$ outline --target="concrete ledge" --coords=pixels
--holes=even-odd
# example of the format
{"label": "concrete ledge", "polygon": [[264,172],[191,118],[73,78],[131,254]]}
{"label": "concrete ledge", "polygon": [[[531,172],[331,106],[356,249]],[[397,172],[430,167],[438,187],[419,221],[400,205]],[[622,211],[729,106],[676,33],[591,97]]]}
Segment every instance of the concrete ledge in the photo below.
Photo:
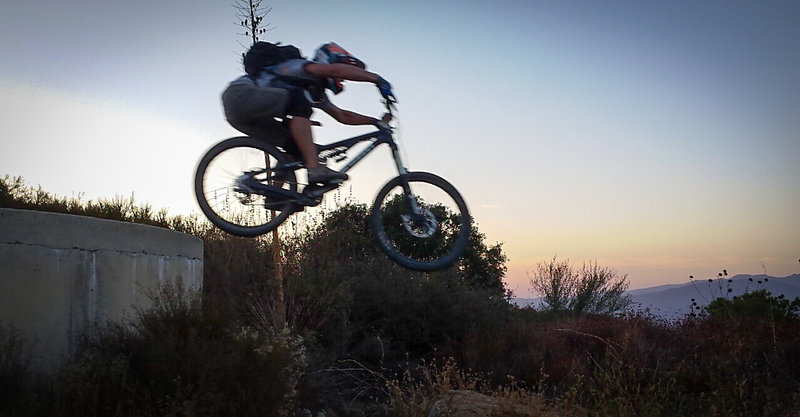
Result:
{"label": "concrete ledge", "polygon": [[155,253],[167,256],[180,256],[190,258],[202,259],[203,243],[201,239],[154,226],[65,214],[13,209],[0,209],[0,243],[8,243],[38,245],[45,245],[53,249],[61,249],[80,248],[88,250],[110,250],[135,253]]}
{"label": "concrete ledge", "polygon": [[179,284],[187,291],[200,291],[202,287],[203,263],[203,241],[195,237],[157,227],[71,215],[12,209],[0,209],[0,325],[12,324],[21,329],[29,341],[35,341],[35,358],[45,365],[50,364],[62,354],[70,352],[81,332],[93,323],[126,318],[138,308],[148,308],[151,303],[151,294],[165,284]]}

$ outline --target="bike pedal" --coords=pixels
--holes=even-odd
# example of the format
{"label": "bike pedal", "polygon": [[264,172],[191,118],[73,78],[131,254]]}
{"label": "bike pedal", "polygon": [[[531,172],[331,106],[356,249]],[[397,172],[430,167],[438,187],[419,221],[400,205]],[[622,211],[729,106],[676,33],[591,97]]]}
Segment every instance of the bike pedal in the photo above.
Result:
{"label": "bike pedal", "polygon": [[263,204],[266,209],[275,210],[280,210],[284,209],[288,202],[284,201],[278,201],[276,202],[268,202]]}

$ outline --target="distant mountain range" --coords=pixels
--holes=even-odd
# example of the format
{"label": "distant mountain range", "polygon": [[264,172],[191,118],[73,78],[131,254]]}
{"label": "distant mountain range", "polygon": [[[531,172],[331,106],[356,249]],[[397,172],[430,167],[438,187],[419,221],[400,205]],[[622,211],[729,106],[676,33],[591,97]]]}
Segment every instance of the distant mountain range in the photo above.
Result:
{"label": "distant mountain range", "polygon": [[[691,312],[692,303],[696,302],[701,307],[705,306],[718,297],[728,297],[728,298],[761,289],[767,289],[773,296],[783,295],[787,298],[792,299],[800,297],[800,273],[781,278],[759,275],[740,275],[710,279],[697,279],[684,284],[671,284],[628,291],[632,299],[631,309],[635,310],[648,311],[654,315],[666,318],[675,318],[683,316]],[[512,300],[517,306],[538,308],[541,304],[541,298],[531,299],[517,298]]]}

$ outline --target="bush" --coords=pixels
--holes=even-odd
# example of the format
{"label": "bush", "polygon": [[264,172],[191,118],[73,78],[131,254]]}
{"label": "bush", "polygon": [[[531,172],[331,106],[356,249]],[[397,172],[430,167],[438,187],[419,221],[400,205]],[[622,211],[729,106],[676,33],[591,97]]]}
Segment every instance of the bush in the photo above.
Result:
{"label": "bush", "polygon": [[771,320],[786,321],[800,318],[800,297],[791,301],[782,296],[772,296],[770,292],[764,289],[745,293],[732,299],[722,298],[717,298],[703,309],[710,320]]}
{"label": "bush", "polygon": [[[504,258],[499,245],[488,247],[479,233],[474,233],[469,248],[472,258],[447,270],[431,273],[411,271],[392,262],[380,250],[372,239],[367,221],[368,210],[365,205],[347,204],[325,214],[316,225],[290,239],[285,239],[288,264],[285,270],[285,290],[288,323],[308,342],[312,372],[304,381],[303,402],[310,408],[331,408],[343,415],[358,414],[348,408],[354,400],[380,394],[364,374],[352,375],[351,360],[380,374],[409,360],[442,355],[454,350],[473,329],[488,329],[502,322],[509,307],[501,278],[505,270],[500,260]],[[494,272],[483,274],[481,270]]]}
{"label": "bush", "polygon": [[[408,270],[393,263],[378,249],[370,234],[367,219],[367,206],[349,204],[326,214],[322,222],[293,242],[297,245],[288,252],[296,255],[286,277],[286,292],[289,323],[321,343],[327,352],[339,356],[357,354],[361,359],[402,358],[407,354],[422,355],[453,341],[461,340],[470,329],[496,323],[508,306],[502,281],[504,256],[498,246],[490,248],[483,244],[483,236],[475,231],[470,246],[471,256],[461,264],[441,272],[425,273]],[[495,271],[482,274],[478,271]]]}
{"label": "bush", "polygon": [[589,261],[578,271],[574,270],[568,260],[558,261],[555,257],[548,263],[539,263],[534,276],[530,280],[533,290],[542,295],[543,302],[548,309],[558,312],[568,312],[574,314],[590,313],[595,314],[610,314],[624,310],[630,303],[630,297],[624,294],[628,287],[626,275],[619,277],[615,271],[606,267],[599,267],[596,262]]}
{"label": "bush", "polygon": [[54,378],[51,414],[66,416],[109,416],[217,415],[238,416],[287,415],[295,395],[294,389],[302,370],[304,355],[300,340],[289,332],[256,326],[237,326],[224,315],[200,307],[172,293],[163,293],[153,309],[139,314],[134,325],[115,323],[104,326],[84,335],[76,354],[64,363]]}
{"label": "bush", "polygon": [[793,415],[800,406],[800,395],[796,390],[800,375],[800,323],[796,321],[779,323],[765,320],[732,323],[713,320],[688,320],[672,323],[641,315],[615,317],[604,315],[553,318],[548,313],[525,309],[514,310],[508,323],[493,331],[474,333],[468,337],[458,358],[460,366],[493,375],[493,383],[502,383],[506,374],[551,396],[576,403],[600,415],[643,416],[699,415],[776,416]]}
{"label": "bush", "polygon": [[156,211],[148,204],[138,204],[132,196],[128,198],[117,196],[112,199],[100,199],[96,201],[83,202],[80,196],[70,198],[57,196],[45,191],[40,187],[35,188],[27,186],[22,178],[6,176],[0,179],[0,207],[43,211],[87,216],[112,220],[126,221],[151,225],[161,227],[168,227],[172,224],[182,224],[186,222],[184,217],[176,216],[172,221],[167,214],[167,209]]}

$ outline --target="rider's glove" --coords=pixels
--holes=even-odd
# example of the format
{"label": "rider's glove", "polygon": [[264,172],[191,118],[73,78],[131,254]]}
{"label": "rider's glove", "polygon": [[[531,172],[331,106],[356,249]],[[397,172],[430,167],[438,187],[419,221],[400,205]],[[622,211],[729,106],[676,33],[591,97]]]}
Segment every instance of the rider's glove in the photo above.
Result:
{"label": "rider's glove", "polygon": [[376,85],[380,92],[382,96],[386,98],[391,100],[392,102],[396,102],[396,99],[392,91],[392,88],[390,83],[381,77],[377,80]]}

